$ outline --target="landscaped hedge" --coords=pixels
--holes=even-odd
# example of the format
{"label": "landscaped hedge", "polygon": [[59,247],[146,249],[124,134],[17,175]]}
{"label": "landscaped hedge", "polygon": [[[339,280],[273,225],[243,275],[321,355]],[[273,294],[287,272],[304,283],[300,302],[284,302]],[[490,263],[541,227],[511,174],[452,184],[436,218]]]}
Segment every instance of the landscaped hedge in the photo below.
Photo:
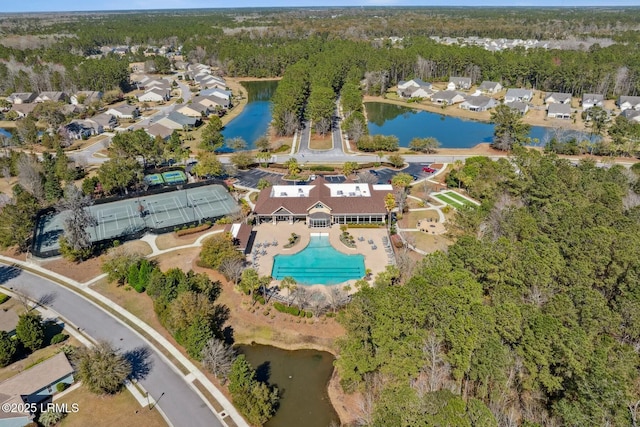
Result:
{"label": "landscaped hedge", "polygon": [[69,338],[69,335],[62,333],[58,333],[52,337],[50,343],[51,345],[63,342],[64,341],[68,338]]}
{"label": "landscaped hedge", "polygon": [[356,224],[350,223],[346,225],[349,227],[347,228],[380,228],[384,226],[384,224]]}
{"label": "landscaped hedge", "polygon": [[331,166],[323,165],[312,165],[314,166],[310,166],[309,169],[311,171],[322,171],[331,172],[335,171],[335,168]]}
{"label": "landscaped hedge", "polygon": [[11,298],[8,295],[0,293],[0,304],[1,304],[5,302]]}
{"label": "landscaped hedge", "polygon": [[308,311],[301,310],[294,306],[287,306],[279,302],[275,302],[274,307],[277,311],[295,316],[310,318],[313,316],[312,312]]}
{"label": "landscaped hedge", "polygon": [[176,231],[176,235],[179,236],[183,236],[197,233],[208,229],[211,228],[211,224],[203,224],[201,225],[196,227],[178,230]]}

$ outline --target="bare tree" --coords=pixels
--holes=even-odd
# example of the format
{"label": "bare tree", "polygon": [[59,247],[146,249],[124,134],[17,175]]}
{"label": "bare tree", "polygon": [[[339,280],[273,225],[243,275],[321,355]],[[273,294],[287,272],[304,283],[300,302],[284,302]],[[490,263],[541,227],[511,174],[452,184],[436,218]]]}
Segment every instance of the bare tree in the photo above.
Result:
{"label": "bare tree", "polygon": [[97,225],[97,220],[87,209],[92,203],[90,196],[85,196],[79,188],[70,183],[65,189],[65,197],[58,202],[57,206],[58,212],[69,211],[64,220],[65,239],[68,245],[75,251],[83,251],[91,248],[92,244],[90,236],[87,230],[89,227]]}
{"label": "bare tree", "polygon": [[326,296],[323,292],[315,291],[310,291],[309,294],[309,304],[314,316],[318,317],[326,309],[327,305]]}
{"label": "bare tree", "polygon": [[378,372],[365,374],[364,380],[365,384],[364,390],[358,398],[357,402],[356,415],[357,419],[356,423],[360,426],[368,426],[372,424],[375,407],[375,405],[379,398],[380,394],[384,388],[385,380],[383,376]]}
{"label": "bare tree", "polygon": [[331,122],[328,118],[324,117],[315,122],[315,126],[316,130],[317,133],[323,136],[327,133],[328,133],[331,128]]}
{"label": "bare tree", "polygon": [[364,123],[359,119],[355,118],[351,120],[348,126],[345,130],[349,139],[355,143],[357,143],[365,133],[365,128]]}
{"label": "bare tree", "polygon": [[8,184],[10,184],[11,178],[11,174],[10,169],[8,166],[4,166],[2,169],[2,174]]}
{"label": "bare tree", "polygon": [[231,366],[235,358],[235,352],[231,346],[226,344],[225,342],[216,338],[210,338],[206,344],[202,351],[202,362],[205,368],[217,378],[225,382],[231,369]]}
{"label": "bare tree", "polygon": [[425,364],[423,369],[428,378],[428,387],[430,392],[436,391],[441,389],[445,382],[449,378],[450,372],[450,365],[444,360],[443,355],[444,355],[441,341],[434,333],[430,333],[423,343],[422,351],[424,355]]}
{"label": "bare tree", "polygon": [[290,111],[285,111],[283,119],[284,129],[284,134],[287,136],[293,135],[299,127],[299,122],[298,118],[294,112]]}
{"label": "bare tree", "polygon": [[371,184],[375,184],[378,182],[379,178],[376,176],[368,172],[361,172],[358,174],[358,178],[359,182]]}
{"label": "bare tree", "polygon": [[44,201],[44,190],[41,173],[42,169],[36,158],[33,156],[25,155],[21,155],[18,160],[18,182],[24,189],[40,201]]}
{"label": "bare tree", "polygon": [[347,302],[347,294],[342,286],[332,286],[329,290],[328,302],[330,307],[334,313],[342,306]]}
{"label": "bare tree", "polygon": [[245,268],[245,264],[243,260],[235,258],[225,258],[221,263],[219,271],[229,280],[233,282],[236,287],[238,283]]}
{"label": "bare tree", "polygon": [[295,300],[300,308],[300,309],[304,309],[309,306],[310,298],[310,293],[306,287],[302,286],[298,286],[296,289],[295,294]]}

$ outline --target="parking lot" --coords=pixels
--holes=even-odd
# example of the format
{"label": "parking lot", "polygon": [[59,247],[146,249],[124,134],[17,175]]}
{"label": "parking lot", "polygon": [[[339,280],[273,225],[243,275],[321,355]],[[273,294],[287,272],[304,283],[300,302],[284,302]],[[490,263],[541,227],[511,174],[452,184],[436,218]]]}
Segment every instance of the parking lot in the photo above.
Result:
{"label": "parking lot", "polygon": [[387,184],[397,173],[406,173],[413,176],[415,181],[427,178],[434,173],[428,173],[423,171],[423,168],[430,167],[430,163],[409,163],[407,167],[401,170],[386,168],[381,168],[361,171],[358,173],[373,173],[370,171],[374,171],[374,175],[378,178],[377,184]]}

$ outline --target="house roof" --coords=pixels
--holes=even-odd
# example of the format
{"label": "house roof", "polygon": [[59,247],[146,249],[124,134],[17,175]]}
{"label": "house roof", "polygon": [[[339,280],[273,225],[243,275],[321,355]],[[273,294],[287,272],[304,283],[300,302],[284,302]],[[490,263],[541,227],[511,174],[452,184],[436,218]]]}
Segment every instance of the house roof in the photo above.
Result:
{"label": "house roof", "polygon": [[[179,109],[178,112],[182,112],[184,110],[190,110],[199,114],[203,112],[207,112],[209,107],[200,103],[193,103],[186,105]],[[189,114],[184,114],[187,115]]]}
{"label": "house roof", "polygon": [[640,111],[632,109],[625,109],[621,114],[621,115],[629,120],[631,120],[640,121]]}
{"label": "house roof", "polygon": [[533,94],[533,91],[529,89],[511,88],[509,89],[508,89],[505,96],[507,97],[520,98],[527,97],[531,98]]}
{"label": "house roof", "polygon": [[393,188],[389,185],[370,185],[366,183],[355,183],[333,184],[328,183],[320,176],[310,185],[294,185],[274,186],[263,189],[260,193],[254,212],[259,215],[270,215],[282,208],[296,215],[306,215],[311,208],[320,202],[329,208],[334,215],[347,214],[358,214],[362,213],[381,214],[386,213],[384,198]]}
{"label": "house roof", "polygon": [[161,124],[157,123],[152,124],[147,130],[147,133],[154,137],[159,136],[163,139],[169,138],[173,132],[173,130],[166,127]]}
{"label": "house roof", "polygon": [[604,95],[600,94],[589,94],[585,93],[582,97],[582,102],[590,102],[594,103],[603,101],[604,99]]}
{"label": "house roof", "polygon": [[471,78],[469,77],[464,77],[452,76],[449,78],[449,82],[458,83],[471,83]]}
{"label": "house roof", "polygon": [[193,98],[192,103],[200,103],[207,106],[211,104],[219,105],[226,108],[229,104],[229,99],[224,98],[213,95],[209,95],[207,96],[198,96]]}
{"label": "house roof", "polygon": [[36,104],[31,103],[27,103],[25,104],[13,104],[11,108],[11,110],[13,110],[25,116],[29,114],[35,109],[36,105]]}
{"label": "house roof", "polygon": [[177,112],[172,112],[166,117],[170,120],[183,126],[185,125],[189,126],[193,126],[195,125],[197,121],[196,119]]}
{"label": "house roof", "polygon": [[105,113],[102,113],[91,117],[91,121],[92,120],[101,125],[104,127],[110,127],[116,124],[117,123],[117,119],[113,115]]}
{"label": "house roof", "polygon": [[498,82],[484,81],[480,84],[479,89],[484,90],[492,90],[496,88],[499,84]]}
{"label": "house roof", "polygon": [[5,402],[17,396],[28,396],[73,373],[74,371],[65,354],[62,351],[54,356],[12,377],[0,383],[0,402]]}
{"label": "house roof", "polygon": [[554,103],[549,105],[548,110],[548,114],[562,114],[564,115],[571,114],[571,106],[568,104],[558,104]]}
{"label": "house roof", "polygon": [[200,91],[200,95],[203,96],[208,96],[213,95],[229,99],[231,96],[231,91],[228,91],[217,88],[213,88],[211,89],[207,89]]}
{"label": "house roof", "polygon": [[640,103],[640,96],[620,96],[619,101],[619,105],[624,103],[627,102],[631,104],[632,105],[639,105]]}
{"label": "house roof", "polygon": [[478,107],[482,107],[490,104],[493,99],[486,96],[480,95],[478,96],[470,96],[466,98],[465,103],[471,106]]}
{"label": "house roof", "polygon": [[558,102],[563,102],[569,100],[570,102],[572,95],[571,93],[559,93],[555,92],[548,94],[545,98],[545,102],[551,98]]}
{"label": "house roof", "polygon": [[27,103],[33,101],[37,96],[37,94],[33,92],[18,92],[10,94],[7,98],[7,100],[13,103],[17,100],[21,100],[22,102]]}
{"label": "house roof", "polygon": [[35,99],[44,100],[42,101],[48,100],[57,102],[62,101],[63,101],[67,98],[67,94],[63,92],[59,91],[44,91],[46,92],[41,92],[37,98]]}
{"label": "house roof", "polygon": [[112,106],[109,110],[115,111],[118,112],[123,115],[132,115],[139,109],[135,106],[125,104],[117,106],[113,107]]}
{"label": "house roof", "polygon": [[515,109],[519,111],[523,114],[527,111],[528,107],[526,103],[518,101],[515,101],[511,102],[505,102],[505,105],[509,106],[510,108]]}
{"label": "house roof", "polygon": [[224,231],[229,232],[237,243],[238,249],[245,251],[250,240],[252,231],[252,227],[246,224],[240,223],[235,223],[226,225]]}
{"label": "house roof", "polygon": [[457,96],[461,96],[464,100],[464,95],[456,91],[450,90],[446,90],[444,91],[440,91],[435,93],[432,97],[433,100],[444,100],[450,102]]}

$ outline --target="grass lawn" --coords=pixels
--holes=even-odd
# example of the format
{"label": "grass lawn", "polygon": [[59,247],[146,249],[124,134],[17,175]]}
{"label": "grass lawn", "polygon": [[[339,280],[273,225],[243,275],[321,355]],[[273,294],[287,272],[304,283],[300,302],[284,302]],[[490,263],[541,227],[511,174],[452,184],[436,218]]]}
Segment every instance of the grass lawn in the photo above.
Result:
{"label": "grass lawn", "polygon": [[459,202],[461,202],[467,205],[475,207],[477,205],[473,203],[468,199],[457,193],[452,191],[449,191],[443,194]]}
{"label": "grass lawn", "polygon": [[456,208],[460,208],[464,207],[465,204],[457,201],[443,194],[437,194],[433,196],[439,200]]}
{"label": "grass lawn", "polygon": [[418,220],[427,219],[431,219],[438,222],[439,217],[437,212],[433,211],[412,211],[412,212],[403,213],[403,217],[400,222],[402,228],[416,228]]}
{"label": "grass lawn", "polygon": [[404,236],[414,239],[415,245],[418,249],[422,250],[428,253],[434,252],[438,250],[446,251],[447,249],[452,243],[451,241],[447,239],[442,235],[432,235],[427,233],[421,232],[403,232]]}
{"label": "grass lawn", "polygon": [[316,134],[312,134],[309,145],[309,149],[323,150],[327,150],[333,148],[331,132],[322,137]]}
{"label": "grass lawn", "polygon": [[88,426],[95,427],[128,426],[163,427],[167,425],[163,418],[157,410],[149,410],[146,406],[142,407],[129,392],[125,390],[115,395],[99,396],[92,394],[82,386],[59,399],[56,403],[66,403],[70,406],[75,402],[78,406],[78,412],[68,414],[58,426],[65,427],[83,427]]}

